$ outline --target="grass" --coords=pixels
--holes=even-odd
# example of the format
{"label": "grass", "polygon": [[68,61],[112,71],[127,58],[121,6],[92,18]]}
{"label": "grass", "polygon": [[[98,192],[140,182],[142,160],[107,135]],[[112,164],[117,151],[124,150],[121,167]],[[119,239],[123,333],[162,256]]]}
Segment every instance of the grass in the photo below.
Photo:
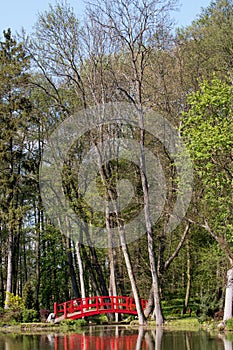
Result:
{"label": "grass", "polygon": [[182,317],[182,318],[166,320],[164,325],[166,329],[167,328],[187,330],[197,330],[201,328],[201,324],[200,323],[196,317]]}

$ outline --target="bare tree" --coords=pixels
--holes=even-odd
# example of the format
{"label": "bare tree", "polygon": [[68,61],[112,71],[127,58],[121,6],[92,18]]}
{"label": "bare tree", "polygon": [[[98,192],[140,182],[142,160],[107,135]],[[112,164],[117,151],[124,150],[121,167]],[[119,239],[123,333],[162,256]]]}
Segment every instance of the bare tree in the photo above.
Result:
{"label": "bare tree", "polygon": [[90,19],[99,25],[104,33],[110,38],[112,43],[111,48],[112,49],[110,63],[111,67],[110,69],[117,89],[124,94],[125,98],[134,104],[138,114],[138,125],[140,129],[140,160],[141,178],[144,197],[144,210],[148,239],[148,248],[153,288],[156,322],[160,326],[163,322],[163,316],[160,302],[159,287],[159,282],[156,265],[154,244],[152,224],[150,216],[148,184],[144,150],[145,142],[144,119],[143,105],[145,104],[144,93],[144,77],[146,68],[148,64],[148,58],[151,52],[155,49],[154,45],[156,33],[158,36],[163,32],[164,24],[168,24],[164,19],[168,13],[173,7],[174,3],[170,1],[165,2],[155,1],[122,0],[116,3],[116,2],[109,0],[91,3],[89,9],[89,15]]}

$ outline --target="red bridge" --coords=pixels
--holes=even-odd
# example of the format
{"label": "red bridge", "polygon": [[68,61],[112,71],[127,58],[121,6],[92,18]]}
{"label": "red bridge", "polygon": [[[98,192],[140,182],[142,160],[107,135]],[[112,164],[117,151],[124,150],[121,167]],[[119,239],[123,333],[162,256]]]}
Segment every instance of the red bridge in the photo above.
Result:
{"label": "red bridge", "polygon": [[[135,302],[133,298],[124,296],[96,296],[92,297],[82,298],[75,299],[61,303],[62,304],[54,303],[55,323],[59,322],[65,319],[77,319],[90,316],[107,313],[121,313],[128,314],[137,315],[137,312]],[[143,309],[145,309],[148,300],[141,299],[141,304]]]}

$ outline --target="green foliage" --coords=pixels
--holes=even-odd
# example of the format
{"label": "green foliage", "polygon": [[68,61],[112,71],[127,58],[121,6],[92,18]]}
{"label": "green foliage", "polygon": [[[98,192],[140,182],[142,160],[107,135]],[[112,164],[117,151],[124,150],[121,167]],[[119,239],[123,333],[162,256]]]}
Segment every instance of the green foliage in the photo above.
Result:
{"label": "green foliage", "polygon": [[205,294],[207,295],[203,295],[199,301],[195,303],[195,305],[197,312],[198,316],[198,320],[201,322],[215,318],[214,317],[214,312],[218,310],[220,306],[220,304],[214,300],[214,296],[213,296],[209,294]]}
{"label": "green foliage", "polygon": [[38,313],[36,310],[32,309],[28,309],[26,308],[22,298],[17,295],[15,295],[12,293],[8,293],[9,297],[8,308],[2,311],[2,320],[6,323],[11,323],[11,324],[16,322],[34,322],[38,321]]}
{"label": "green foliage", "polygon": [[[187,101],[190,107],[188,112],[183,113],[184,131],[183,133],[187,140],[188,145],[192,155],[195,160],[211,162],[211,157],[223,154],[227,157],[232,149],[233,143],[231,136],[232,128],[232,95],[233,89],[231,84],[215,78],[209,83],[206,81],[200,83],[200,89],[196,92],[192,93],[188,96]],[[204,172],[213,170],[213,165],[208,165],[207,169],[203,169]]]}
{"label": "green foliage", "polygon": [[183,121],[182,132],[194,163],[197,189],[201,192],[201,196],[200,200],[202,213],[209,221],[214,231],[225,233],[228,237],[232,239],[232,198],[231,194],[232,176],[233,169],[232,160],[233,138],[232,140],[233,128],[233,101],[232,97],[233,90],[231,82],[223,81],[215,78],[209,83],[206,81],[202,82],[198,91],[190,94],[187,99],[189,106],[189,110],[183,113]]}
{"label": "green foliage", "polygon": [[34,298],[34,293],[31,282],[29,281],[24,285],[23,292],[23,299],[24,305],[26,309],[33,309],[34,305],[35,305]]}
{"label": "green foliage", "polygon": [[[1,275],[6,282],[7,241],[11,234],[13,244],[12,251],[13,291],[19,290],[23,284],[23,299],[11,294],[8,310],[1,311],[1,319],[8,322],[33,321],[37,318],[34,305],[52,310],[53,302],[71,299],[73,293],[69,271],[65,238],[48,221],[44,213],[39,192],[38,175],[45,135],[51,132],[58,122],[82,106],[84,98],[87,105],[102,101],[124,100],[123,90],[128,91],[128,97],[134,97],[135,78],[132,74],[129,57],[124,51],[117,52],[117,46],[111,58],[111,46],[105,51],[105,44],[108,40],[106,31],[102,37],[101,27],[87,27],[90,31],[80,39],[81,28],[73,11],[65,2],[40,15],[35,30],[34,43],[27,47],[43,71],[29,73],[30,58],[23,45],[12,37],[10,30],[4,32],[0,45],[0,201]],[[164,110],[178,123],[174,116],[185,106],[182,121],[182,132],[193,161],[195,173],[194,201],[190,212],[199,223],[207,220],[218,237],[226,238],[231,250],[233,244],[232,207],[232,138],[233,130],[232,81],[227,79],[232,73],[233,27],[233,0],[218,0],[212,2],[192,25],[179,32],[171,52],[168,44],[159,50],[144,46],[141,55],[137,53],[137,58],[144,57],[144,82],[141,87],[143,100],[155,110]],[[216,244],[212,242],[203,228],[190,232],[191,286],[191,295],[199,300],[191,305],[192,310],[201,309],[200,319],[205,320],[209,308],[214,310],[224,298],[218,296],[224,288],[224,275],[227,263]],[[186,281],[186,250],[181,250],[171,269],[161,276],[162,295],[167,302],[162,303],[166,317],[179,318],[183,309]],[[151,273],[148,261],[146,234],[139,241],[132,243],[129,247],[138,287],[143,297],[147,298],[151,283]],[[109,281],[109,269],[108,252],[86,248],[84,265],[91,269],[85,269],[87,293],[95,293],[100,286],[98,279],[90,286],[96,271],[102,267],[106,285]],[[131,173],[135,173],[134,189],[138,203],[134,206],[130,201],[125,209],[124,220],[130,220],[130,215],[137,214],[142,205],[142,192],[136,167],[129,168],[123,161],[118,164],[120,172],[117,177],[117,165],[110,161],[112,173],[107,184],[115,190],[117,182],[126,174],[132,183]],[[155,239],[155,245],[160,255],[159,266],[163,264],[177,246],[181,231],[176,230],[168,238],[163,247],[162,240]],[[118,292],[128,295],[132,292],[123,259],[120,247],[116,252]],[[166,175],[172,178],[174,170],[165,158],[160,160]],[[105,215],[93,219],[87,206],[84,218],[105,224]],[[101,187],[101,179],[98,174],[97,188],[103,199],[106,195],[106,188]],[[62,322],[64,327],[75,327],[86,320]],[[155,237],[162,236],[163,228],[159,221],[154,230]],[[77,186],[70,191],[71,202],[77,200]],[[77,172],[64,168],[75,184]],[[88,139],[84,135],[79,149],[88,147]],[[107,317],[103,315],[92,319],[98,323],[104,323]],[[71,259],[78,276],[77,263],[73,249]],[[187,109],[184,101],[187,91],[193,91],[187,98]],[[153,138],[150,143],[152,151],[155,142]],[[80,201],[80,206],[85,211],[85,204]],[[76,155],[81,154],[76,144]],[[93,259],[95,253],[100,263]],[[174,204],[170,202],[165,211]],[[30,282],[25,283],[30,275]]]}
{"label": "green foliage", "polygon": [[41,257],[41,263],[40,267],[41,271],[41,283],[43,286],[40,297],[40,302],[43,308],[51,310],[53,309],[53,303],[70,299],[67,291],[69,275],[68,273],[67,254],[65,247],[64,240],[65,239],[57,229],[50,225],[47,225],[45,229],[41,238],[41,245],[43,248],[43,253]]}
{"label": "green foliage", "polygon": [[20,311],[24,309],[24,304],[22,298],[17,295],[15,295],[12,293],[6,292],[7,295],[8,293],[9,301],[7,302],[5,302],[5,304],[9,310],[16,310]]}
{"label": "green foliage", "polygon": [[37,322],[39,320],[38,317],[38,312],[36,310],[32,309],[23,309],[22,312],[22,322],[28,323],[31,322]]}
{"label": "green foliage", "polygon": [[61,326],[63,330],[74,330],[87,326],[88,323],[87,322],[85,319],[79,319],[75,320],[67,319],[60,322],[60,326]]}
{"label": "green foliage", "polygon": [[183,73],[190,87],[197,83],[198,78],[204,77],[210,80],[214,71],[219,78],[225,78],[226,72],[230,74],[232,67],[233,30],[233,4],[232,0],[218,0],[216,1],[212,1],[210,5],[202,11],[197,20],[193,21],[191,26],[179,30],[178,35],[179,49],[182,50],[184,70]]}
{"label": "green foliage", "polygon": [[16,324],[22,321],[22,310],[14,309],[16,310],[9,310],[5,311],[3,315],[2,316],[1,321],[5,324]]}
{"label": "green foliage", "polygon": [[28,82],[28,74],[26,73],[29,63],[29,59],[22,47],[22,44],[18,44],[12,37],[10,30],[4,32],[4,41],[0,41],[0,113],[1,127],[0,150],[0,194],[1,198],[0,213],[0,218],[9,230],[16,230],[23,218],[26,206],[22,198],[22,193],[25,182],[22,175],[23,162],[25,158],[24,140],[26,136],[31,108],[31,104],[27,94],[26,86]]}
{"label": "green foliage", "polygon": [[232,318],[226,321],[226,330],[231,331],[233,331],[233,318]]}

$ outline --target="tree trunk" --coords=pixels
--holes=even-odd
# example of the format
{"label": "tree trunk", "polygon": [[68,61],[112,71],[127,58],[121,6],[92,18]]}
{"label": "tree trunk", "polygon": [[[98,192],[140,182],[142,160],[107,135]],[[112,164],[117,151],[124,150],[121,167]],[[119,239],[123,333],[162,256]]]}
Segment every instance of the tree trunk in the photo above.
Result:
{"label": "tree trunk", "polygon": [[[41,210],[41,199],[39,195],[39,201],[38,208],[35,207],[34,212],[35,220],[37,220],[36,225],[36,273],[36,278],[35,297],[35,307],[38,311],[39,309],[39,294],[40,290],[41,272],[40,262],[41,258],[41,229],[43,229],[43,214]],[[37,210],[37,214],[36,216],[36,212]]]}
{"label": "tree trunk", "polygon": [[[128,249],[125,238],[124,227],[123,229],[122,224],[119,219],[119,211],[114,199],[112,191],[109,188],[107,181],[108,179],[106,175],[103,170],[102,164],[102,160],[100,151],[96,145],[96,150],[98,157],[100,176],[101,174],[101,179],[103,182],[106,192],[108,200],[112,202],[117,222],[120,241],[120,243],[125,261],[128,274],[130,281],[138,315],[139,323],[140,325],[144,325],[146,322],[140,301],[139,293],[136,282],[131,261]],[[110,247],[108,248],[112,248],[112,241],[107,243],[111,243]],[[109,227],[110,231],[112,230]],[[110,234],[111,236],[111,231]]]}
{"label": "tree trunk", "polygon": [[[79,246],[81,247],[83,262],[85,263],[85,267],[87,271],[88,270],[90,277],[91,285],[93,288],[95,292],[95,295],[102,295],[100,287],[99,287],[95,272],[90,262],[90,257],[87,253],[86,249],[84,245]],[[109,293],[107,292],[108,293],[104,295],[106,295]],[[79,263],[78,264],[79,266]]]}
{"label": "tree trunk", "polygon": [[122,250],[124,257],[127,269],[128,274],[130,281],[133,294],[135,302],[138,315],[139,325],[144,325],[146,322],[140,301],[139,293],[134,275],[129,253],[128,248],[126,244],[123,230],[119,227],[120,238]]}
{"label": "tree trunk", "polygon": [[85,298],[86,296],[85,291],[84,274],[83,266],[82,261],[80,249],[80,245],[78,241],[75,246],[77,259],[78,263],[79,271],[80,284],[81,290],[81,298]]}
{"label": "tree trunk", "polygon": [[93,263],[95,267],[95,271],[98,279],[99,284],[99,288],[98,288],[103,296],[108,295],[108,290],[102,267],[99,263],[98,255],[97,255],[95,247],[91,244],[89,232],[89,229],[87,225],[85,227],[85,232],[87,239],[88,242],[90,242],[90,246],[89,247]]}
{"label": "tree trunk", "polygon": [[[112,237],[110,225],[109,208],[107,204],[106,207],[106,225],[108,236],[108,247],[109,265],[110,269],[109,288],[109,295],[112,296],[117,296],[117,289],[115,272],[114,253],[114,249],[112,246]],[[115,313],[115,321],[118,322],[118,313]]]}
{"label": "tree trunk", "polygon": [[150,217],[149,198],[149,192],[147,176],[144,149],[145,139],[144,120],[143,111],[140,111],[139,120],[139,126],[141,130],[140,133],[140,163],[141,167],[140,171],[143,191],[144,201],[144,212],[147,232],[148,246],[148,251],[152,278],[152,282],[154,297],[154,303],[155,309],[154,309],[156,320],[156,325],[162,325],[164,322],[161,305],[159,289],[159,281],[157,272],[156,267],[154,245],[154,241],[153,237],[152,226]]}
{"label": "tree trunk", "polygon": [[230,267],[232,268],[228,270],[227,275],[227,283],[225,295],[225,299],[224,316],[223,321],[225,321],[231,318],[232,318],[232,309],[233,303],[232,305],[233,293],[233,267]]}
{"label": "tree trunk", "polygon": [[7,277],[6,290],[5,305],[5,309],[8,309],[9,307],[9,303],[10,297],[9,293],[13,292],[12,291],[12,273],[13,255],[13,234],[12,230],[9,231],[8,242],[8,251],[7,270]]}
{"label": "tree trunk", "polygon": [[185,314],[188,306],[190,294],[191,286],[191,269],[190,252],[190,246],[188,238],[186,242],[187,258],[187,273],[186,271],[187,277],[187,281],[186,292],[185,301],[184,305],[183,314]]}
{"label": "tree trunk", "polygon": [[147,305],[144,311],[144,314],[147,319],[149,316],[152,312],[154,308],[154,295],[153,286],[150,290],[149,296],[148,299]]}
{"label": "tree trunk", "polygon": [[74,266],[73,261],[73,257],[71,244],[71,240],[68,236],[66,239],[67,255],[68,259],[69,271],[71,279],[73,289],[75,298],[80,298],[80,293],[77,282]]}

